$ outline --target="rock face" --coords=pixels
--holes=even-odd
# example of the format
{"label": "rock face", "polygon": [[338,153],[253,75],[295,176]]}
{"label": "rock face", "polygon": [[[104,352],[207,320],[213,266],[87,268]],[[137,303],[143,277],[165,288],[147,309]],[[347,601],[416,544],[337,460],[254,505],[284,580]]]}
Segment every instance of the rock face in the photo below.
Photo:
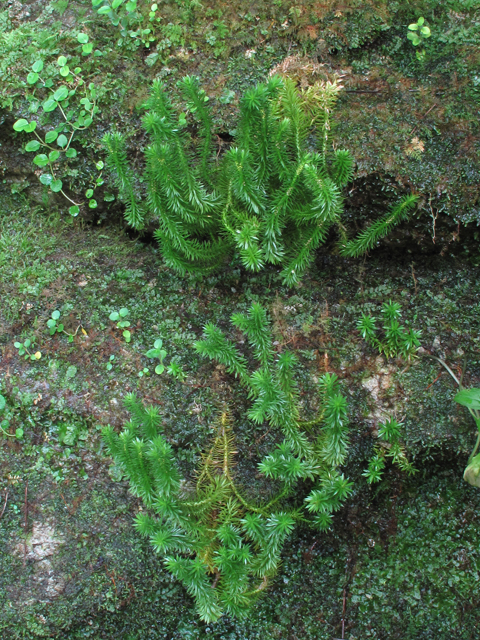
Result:
{"label": "rock face", "polygon": [[17,541],[14,547],[14,553],[32,566],[33,570],[23,588],[17,603],[22,605],[26,605],[36,602],[47,602],[61,593],[65,586],[65,578],[54,569],[54,558],[65,539],[56,531],[54,523],[34,521],[31,534],[27,537],[26,541]]}

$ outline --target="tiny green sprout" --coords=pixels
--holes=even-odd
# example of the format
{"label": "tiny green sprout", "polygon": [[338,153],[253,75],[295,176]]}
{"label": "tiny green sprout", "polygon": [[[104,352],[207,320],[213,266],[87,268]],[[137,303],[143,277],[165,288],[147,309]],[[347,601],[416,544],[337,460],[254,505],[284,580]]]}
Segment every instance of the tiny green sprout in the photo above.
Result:
{"label": "tiny green sprout", "polygon": [[162,349],[163,342],[161,339],[157,339],[154,343],[154,348],[146,352],[145,356],[149,358],[158,358],[161,362],[155,367],[155,371],[159,376],[166,369],[163,363],[163,359],[166,357],[167,353],[166,351]]}
{"label": "tiny green sprout", "polygon": [[131,332],[125,328],[130,326],[130,322],[126,320],[122,320],[121,318],[125,318],[128,314],[128,309],[122,308],[117,312],[116,310],[109,315],[109,319],[114,322],[117,322],[117,328],[125,330],[122,333],[123,337],[128,344],[131,340]]}
{"label": "tiny green sprout", "polygon": [[395,418],[390,418],[385,421],[386,422],[379,425],[378,433],[379,437],[386,441],[390,443],[397,441],[400,436],[401,427],[403,426],[403,423],[397,422]]}
{"label": "tiny green sprout", "polygon": [[149,373],[149,369],[146,367],[144,367],[143,370],[138,373],[139,378],[140,377],[144,377],[143,376]]}
{"label": "tiny green sprout", "polygon": [[62,323],[58,323],[60,316],[60,311],[56,310],[52,312],[51,317],[47,322],[47,326],[49,330],[50,335],[54,335],[56,332],[60,333],[64,331],[64,326]]}
{"label": "tiny green sprout", "polygon": [[183,381],[186,377],[186,375],[181,366],[174,362],[173,362],[167,367],[167,371],[170,375],[178,380]]}
{"label": "tiny green sprout", "polygon": [[109,362],[108,362],[106,367],[109,372],[113,367],[113,362],[115,358],[115,355],[111,354],[109,358]]}
{"label": "tiny green sprout", "polygon": [[15,348],[17,348],[20,356],[25,355],[25,360],[29,359],[32,361],[40,360],[41,356],[41,352],[39,351],[33,352],[33,348],[35,343],[29,339],[27,339],[22,343],[18,342],[18,341],[14,343]]}
{"label": "tiny green sprout", "polygon": [[[416,23],[409,24],[408,29],[407,38],[411,41],[413,46],[416,47],[424,42],[428,38],[432,35],[429,27],[425,24],[425,20],[423,17],[419,17]],[[416,56],[418,60],[423,61],[425,57],[425,49],[421,49],[416,51]]]}

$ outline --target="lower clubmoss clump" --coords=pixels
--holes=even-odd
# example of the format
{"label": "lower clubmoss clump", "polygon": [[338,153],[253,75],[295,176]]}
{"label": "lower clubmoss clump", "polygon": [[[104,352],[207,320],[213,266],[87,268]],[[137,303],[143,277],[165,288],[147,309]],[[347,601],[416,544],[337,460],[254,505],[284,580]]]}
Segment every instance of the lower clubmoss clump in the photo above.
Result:
{"label": "lower clubmoss clump", "polygon": [[[133,417],[119,436],[109,427],[103,432],[110,451],[129,480],[131,492],[140,497],[155,516],[141,514],[135,519],[138,530],[149,537],[154,548],[165,556],[166,566],[186,587],[195,600],[199,616],[207,622],[216,621],[224,612],[237,617],[245,615],[249,607],[267,587],[278,569],[283,545],[297,521],[305,521],[325,531],[330,525],[333,511],[339,509],[353,487],[339,470],[345,460],[348,445],[345,397],[341,395],[336,375],[325,374],[320,381],[322,403],[318,418],[304,423],[299,419],[298,392],[293,376],[294,355],[287,351],[275,356],[271,336],[271,329],[264,309],[258,304],[252,306],[248,314],[234,314],[232,322],[246,334],[259,366],[252,374],[248,371],[247,360],[215,325],[206,325],[205,339],[196,343],[197,351],[226,365],[248,389],[253,402],[248,417],[252,421],[283,432],[284,439],[259,465],[259,471],[279,487],[269,501],[252,500],[235,479],[234,468],[236,452],[232,421],[227,411],[223,411],[213,426],[213,442],[204,454],[195,481],[181,478],[176,465],[173,449],[160,433],[160,415],[156,408],[145,409],[135,396],[129,395],[125,401]],[[299,490],[302,481],[314,482],[314,488],[306,496]]]}

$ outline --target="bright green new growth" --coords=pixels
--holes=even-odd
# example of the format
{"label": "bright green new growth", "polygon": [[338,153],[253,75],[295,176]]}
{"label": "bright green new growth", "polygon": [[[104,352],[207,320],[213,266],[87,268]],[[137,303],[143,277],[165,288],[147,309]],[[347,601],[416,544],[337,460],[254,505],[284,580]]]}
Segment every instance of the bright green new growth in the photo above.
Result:
{"label": "bright green new growth", "polygon": [[[42,59],[36,60],[27,76],[27,83],[34,87],[37,96],[43,96],[41,102],[34,106],[33,113],[39,113],[40,117],[29,121],[22,117],[13,124],[14,131],[32,134],[36,137],[25,144],[25,151],[33,153],[39,152],[33,157],[33,163],[39,168],[46,168],[48,172],[40,174],[39,181],[53,192],[62,194],[71,204],[69,212],[73,217],[77,216],[83,203],[79,203],[68,196],[64,189],[63,181],[59,176],[62,169],[62,163],[77,157],[77,150],[72,146],[75,134],[89,128],[100,108],[96,105],[97,91],[93,81],[87,85],[83,78],[81,68],[69,66],[67,56],[61,55],[57,58],[54,68],[60,84],[55,88],[52,78],[46,78],[44,69],[45,65]],[[37,125],[44,126],[48,121],[48,114],[57,110],[61,115],[62,121],[52,129],[48,130],[43,138],[38,134]],[[103,161],[95,163],[99,173],[90,189],[86,191],[89,207],[93,209],[97,207],[97,202],[92,197],[95,188],[103,184],[101,172]],[[80,32],[76,39],[82,46],[82,55],[89,55],[93,50],[93,44],[89,42],[89,35]],[[81,87],[84,96],[78,99]]]}
{"label": "bright green new growth", "polygon": [[377,483],[381,480],[385,466],[387,457],[392,458],[392,463],[397,465],[403,471],[411,474],[416,472],[413,466],[408,460],[406,456],[405,451],[400,439],[403,423],[399,422],[394,418],[389,418],[385,422],[380,424],[378,430],[378,437],[380,441],[375,447],[374,456],[370,459],[368,468],[362,475],[366,477],[369,484]]}
{"label": "bright green new growth", "polygon": [[410,328],[407,330],[404,326],[400,325],[399,320],[401,316],[401,306],[397,303],[391,301],[382,305],[382,313],[384,317],[383,332],[383,336],[379,337],[376,325],[377,318],[364,314],[357,322],[357,327],[365,341],[372,346],[378,349],[380,353],[384,353],[388,357],[396,357],[400,355],[404,358],[411,358],[415,356],[420,346],[420,341],[421,331]]}
{"label": "bright green new growth", "polygon": [[123,319],[129,314],[128,309],[122,307],[118,312],[114,311],[109,315],[109,319],[113,322],[117,322],[116,328],[123,329],[122,334],[128,344],[131,340],[131,332],[126,328],[130,326],[130,321]]}
{"label": "bright green new growth", "polygon": [[275,76],[245,93],[241,103],[236,143],[217,160],[212,143],[212,120],[207,97],[195,78],[186,77],[178,84],[186,101],[186,110],[195,116],[198,127],[198,137],[194,142],[188,132],[185,115],[175,116],[162,82],[154,81],[143,122],[152,143],[146,148],[145,199],[136,191],[133,172],[128,163],[125,140],[119,133],[108,133],[103,140],[108,152],[108,163],[113,172],[121,197],[126,204],[125,218],[131,226],[141,229],[147,217],[158,225],[156,233],[166,263],[180,271],[207,272],[219,267],[228,255],[235,251],[247,269],[258,272],[267,263],[281,265],[284,282],[291,285],[299,281],[312,259],[316,248],[324,242],[331,228],[336,225],[342,240],[342,253],[354,257],[370,249],[397,224],[406,218],[417,198],[413,195],[403,199],[387,216],[365,230],[356,241],[347,241],[341,218],[343,208],[341,191],[352,177],[354,160],[346,150],[333,150],[330,138],[330,116],[341,87],[336,81],[316,84],[305,90],[298,89],[293,81]]}
{"label": "bright green new growth", "polygon": [[[259,463],[259,472],[275,482],[276,489],[269,501],[258,501],[250,497],[235,477],[234,464],[236,454],[232,421],[228,411],[224,410],[212,426],[212,443],[202,456],[202,461],[194,477],[182,479],[176,466],[173,449],[160,433],[161,417],[156,407],[146,408],[131,394],[124,401],[133,417],[119,436],[109,427],[103,432],[109,451],[129,480],[132,493],[141,498],[151,513],[137,515],[136,524],[139,531],[149,537],[155,550],[165,556],[166,566],[185,586],[194,599],[199,616],[207,622],[215,621],[224,613],[235,616],[243,616],[268,585],[278,568],[283,544],[299,518],[323,530],[329,527],[333,515],[351,491],[352,486],[338,469],[345,459],[348,445],[345,398],[340,394],[337,376],[327,374],[320,380],[321,404],[319,415],[309,423],[299,421],[298,390],[293,377],[295,359],[292,353],[275,354],[266,312],[260,305],[253,305],[248,314],[234,314],[232,323],[245,333],[258,366],[250,373],[245,356],[213,324],[205,327],[205,338],[194,345],[199,353],[224,364],[248,390],[252,405],[247,418],[279,434],[279,445]],[[300,490],[305,482],[314,485],[307,498]]]}

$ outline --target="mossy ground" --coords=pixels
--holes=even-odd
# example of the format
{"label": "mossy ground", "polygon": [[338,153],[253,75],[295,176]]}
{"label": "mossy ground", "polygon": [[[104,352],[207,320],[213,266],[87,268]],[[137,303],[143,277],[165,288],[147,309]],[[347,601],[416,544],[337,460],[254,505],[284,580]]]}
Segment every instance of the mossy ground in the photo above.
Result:
{"label": "mossy ground", "polygon": [[[187,2],[160,4],[159,58],[149,67],[150,48],[117,46],[117,29],[91,11],[89,0],[15,3],[0,12],[0,77],[2,92],[0,169],[4,179],[0,212],[0,393],[6,397],[10,434],[23,427],[24,439],[0,439],[1,492],[0,549],[0,636],[7,638],[183,639],[196,638],[319,640],[341,637],[343,615],[346,638],[474,640],[479,634],[478,492],[460,478],[474,440],[474,421],[453,399],[456,385],[436,361],[423,356],[410,363],[383,359],[363,343],[355,326],[361,310],[379,315],[382,302],[392,299],[402,304],[402,320],[421,330],[424,350],[466,370],[465,385],[480,387],[478,235],[478,178],[479,30],[478,3],[469,1],[359,4],[238,2],[196,6]],[[31,91],[24,79],[39,53],[53,62],[60,53],[75,57],[98,87],[102,113],[81,140],[83,152],[68,170],[71,193],[81,193],[101,152],[99,140],[113,122],[127,134],[134,161],[141,165],[140,107],[153,77],[163,77],[176,100],[175,82],[186,73],[199,75],[214,107],[219,149],[234,131],[239,96],[281,63],[300,83],[342,72],[345,89],[337,110],[337,138],[357,158],[355,181],[345,196],[350,228],[354,232],[408,188],[423,194],[421,212],[365,260],[345,260],[323,249],[299,289],[284,288],[274,268],[253,277],[234,264],[211,278],[179,277],[164,267],[155,244],[124,233],[121,205],[104,203],[99,190],[99,209],[66,221],[64,202],[48,198],[34,174],[30,156],[20,150],[26,139],[12,133],[13,120],[28,113]],[[243,419],[247,402],[236,381],[221,368],[201,360],[191,348],[206,322],[216,322],[238,341],[228,317],[258,301],[268,308],[279,349],[295,350],[306,417],[316,408],[316,380],[326,369],[338,373],[350,407],[351,445],[347,473],[355,482],[355,492],[327,535],[299,529],[284,550],[282,569],[274,584],[244,623],[225,619],[211,626],[200,623],[183,588],[165,572],[162,561],[132,529],[133,515],[141,508],[104,454],[99,430],[107,422],[119,428],[127,419],[121,400],[130,391],[161,408],[166,434],[188,475],[209,439],[209,423],[220,403],[228,402],[234,411],[239,460],[237,475],[251,492],[262,491],[255,464],[276,440]],[[389,467],[380,486],[369,487],[362,475],[373,448],[378,420],[389,413],[403,419],[406,450],[418,472],[410,478]],[[24,543],[41,522],[51,523],[62,539],[48,569],[26,559]],[[182,365],[188,377],[184,383],[156,373],[144,354],[160,336],[169,357]],[[406,37],[407,24],[423,14],[433,30],[421,64]],[[128,308],[133,340],[128,345],[107,316],[122,307]],[[31,338],[43,357],[34,362],[19,357],[14,341]],[[86,31],[102,55],[85,59],[74,36]],[[74,342],[63,333],[50,336],[46,323],[56,308]],[[54,595],[45,592],[50,570],[59,590]]]}
{"label": "mossy ground", "polygon": [[[1,450],[3,497],[8,490],[8,504],[1,521],[3,546],[1,595],[3,611],[0,623],[15,638],[110,638],[120,633],[127,638],[327,638],[340,636],[343,590],[347,588],[346,637],[402,638],[450,637],[454,630],[460,638],[475,638],[479,569],[476,547],[479,493],[461,480],[461,472],[474,440],[474,427],[468,415],[453,401],[454,384],[433,359],[419,358],[410,363],[380,359],[360,338],[354,326],[361,310],[378,312],[384,299],[401,302],[404,320],[423,330],[422,346],[462,367],[464,355],[468,357],[466,384],[478,387],[478,268],[453,257],[412,255],[393,264],[375,253],[368,261],[344,260],[322,251],[302,286],[295,291],[283,287],[275,270],[253,277],[234,267],[208,279],[182,278],[163,268],[155,246],[130,239],[117,227],[89,228],[13,204],[1,217],[2,254],[1,392],[7,399],[11,433],[22,425],[24,439],[4,438]],[[105,457],[99,431],[105,423],[121,426],[127,418],[121,400],[129,390],[161,408],[168,440],[175,446],[184,472],[189,474],[209,438],[209,423],[220,403],[229,402],[236,419],[235,433],[241,454],[237,474],[250,492],[261,490],[254,466],[275,440],[243,419],[246,403],[239,385],[225,371],[201,360],[191,348],[207,320],[216,322],[233,336],[228,318],[233,311],[245,310],[256,300],[268,307],[279,348],[294,349],[300,360],[298,372],[307,416],[316,404],[315,379],[327,369],[338,373],[349,402],[352,441],[347,471],[356,484],[355,495],[336,517],[333,531],[325,535],[302,529],[287,543],[281,574],[245,623],[224,620],[208,627],[196,619],[191,600],[163,569],[162,561],[132,529],[132,518],[142,504],[131,497]],[[378,408],[404,419],[406,450],[419,472],[410,478],[389,467],[380,486],[370,489],[361,475],[372,451]],[[38,566],[23,559],[21,545],[37,522],[53,523],[62,538],[52,571],[61,580],[58,594],[46,596]],[[153,365],[143,354],[161,336],[169,356],[181,364],[188,376],[184,383],[153,373]],[[127,307],[132,325],[132,341],[128,345],[108,317],[111,310]],[[50,336],[45,322],[57,308],[69,333],[82,326],[71,344],[63,333]],[[12,342],[29,337],[43,356],[36,363],[19,358]],[[366,382],[377,376],[383,381],[374,402]],[[138,377],[145,366],[150,374]]]}

